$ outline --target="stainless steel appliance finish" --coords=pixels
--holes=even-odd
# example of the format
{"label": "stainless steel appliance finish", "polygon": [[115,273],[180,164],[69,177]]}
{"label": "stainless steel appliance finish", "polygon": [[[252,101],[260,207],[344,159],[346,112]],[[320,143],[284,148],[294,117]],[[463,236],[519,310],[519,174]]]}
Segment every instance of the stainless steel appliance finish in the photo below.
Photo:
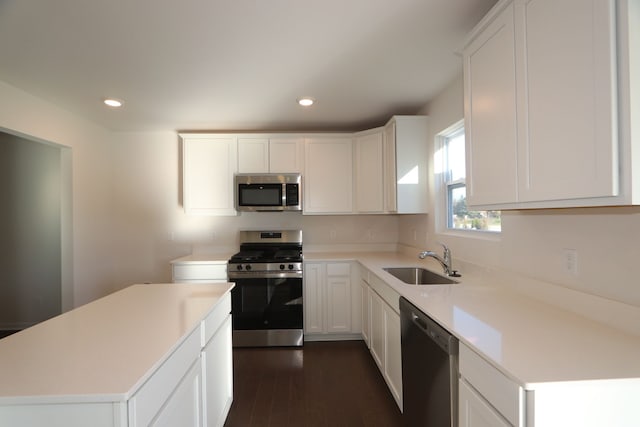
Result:
{"label": "stainless steel appliance finish", "polygon": [[234,178],[235,190],[235,205],[237,211],[269,212],[276,211],[302,211],[302,179],[300,173],[290,173],[288,174],[236,174]]}
{"label": "stainless steel appliance finish", "polygon": [[237,347],[258,346],[303,346],[303,306],[302,283],[303,279],[302,232],[298,230],[284,230],[280,231],[240,231],[240,252],[232,256],[228,263],[228,278],[237,285],[232,291],[233,346]]}
{"label": "stainless steel appliance finish", "polygon": [[458,427],[458,339],[452,335],[402,296],[400,300],[402,355],[403,405],[403,420],[405,426],[454,427]]}

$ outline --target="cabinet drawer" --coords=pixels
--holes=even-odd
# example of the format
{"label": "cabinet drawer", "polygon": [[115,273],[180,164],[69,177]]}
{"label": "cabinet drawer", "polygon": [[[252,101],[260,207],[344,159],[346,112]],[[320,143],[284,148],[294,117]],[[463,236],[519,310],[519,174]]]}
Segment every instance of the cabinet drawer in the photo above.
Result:
{"label": "cabinet drawer", "polygon": [[349,276],[351,267],[349,263],[328,263],[326,267],[328,276]]}
{"label": "cabinet drawer", "polygon": [[516,426],[521,425],[520,419],[523,412],[524,396],[523,389],[491,365],[468,347],[461,343],[459,349],[459,363],[460,375],[466,381],[511,423]]}
{"label": "cabinet drawer", "polygon": [[231,294],[228,293],[224,296],[223,296],[218,304],[205,318],[202,322],[202,338],[201,345],[203,348],[223,323],[230,313],[231,311]]}
{"label": "cabinet drawer", "polygon": [[400,313],[399,306],[399,299],[400,295],[393,289],[383,281],[376,276],[371,273],[369,284],[374,291],[379,294],[386,303],[398,314]]}
{"label": "cabinet drawer", "polygon": [[173,281],[177,282],[185,280],[220,281],[227,281],[227,263],[219,263],[211,264],[173,264]]}
{"label": "cabinet drawer", "polygon": [[201,347],[201,331],[199,326],[185,340],[154,373],[133,396],[129,403],[129,425],[133,427],[146,426],[154,419],[195,361],[199,360]]}

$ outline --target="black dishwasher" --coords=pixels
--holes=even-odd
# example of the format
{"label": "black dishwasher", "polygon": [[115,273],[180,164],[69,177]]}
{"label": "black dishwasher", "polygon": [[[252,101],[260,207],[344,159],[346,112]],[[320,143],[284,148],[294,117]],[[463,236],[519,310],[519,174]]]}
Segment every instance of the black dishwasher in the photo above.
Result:
{"label": "black dishwasher", "polygon": [[401,296],[400,300],[403,397],[403,420],[405,426],[450,427],[457,427],[458,394],[458,339]]}

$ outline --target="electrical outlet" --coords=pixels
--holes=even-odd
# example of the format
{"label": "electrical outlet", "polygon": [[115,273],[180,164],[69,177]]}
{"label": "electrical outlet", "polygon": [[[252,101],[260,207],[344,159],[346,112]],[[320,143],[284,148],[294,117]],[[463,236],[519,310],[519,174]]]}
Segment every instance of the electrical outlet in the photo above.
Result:
{"label": "electrical outlet", "polygon": [[335,240],[336,236],[336,230],[330,230],[330,238],[331,240]]}
{"label": "electrical outlet", "polygon": [[563,262],[564,270],[567,274],[576,275],[578,274],[578,257],[577,250],[573,249],[563,249]]}
{"label": "electrical outlet", "polygon": [[366,237],[369,241],[373,240],[373,231],[370,229],[368,229],[366,233]]}

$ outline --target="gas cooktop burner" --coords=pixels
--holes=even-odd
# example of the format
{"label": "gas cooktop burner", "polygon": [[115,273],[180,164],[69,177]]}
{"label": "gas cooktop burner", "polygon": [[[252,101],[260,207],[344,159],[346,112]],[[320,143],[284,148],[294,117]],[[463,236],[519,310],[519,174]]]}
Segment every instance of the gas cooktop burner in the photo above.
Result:
{"label": "gas cooktop burner", "polygon": [[231,256],[231,261],[236,262],[240,262],[257,261],[264,257],[264,251],[241,251]]}
{"label": "gas cooktop burner", "polygon": [[278,250],[273,256],[274,260],[281,260],[286,261],[288,260],[297,261],[301,260],[301,250],[297,250],[293,249],[295,250]]}

